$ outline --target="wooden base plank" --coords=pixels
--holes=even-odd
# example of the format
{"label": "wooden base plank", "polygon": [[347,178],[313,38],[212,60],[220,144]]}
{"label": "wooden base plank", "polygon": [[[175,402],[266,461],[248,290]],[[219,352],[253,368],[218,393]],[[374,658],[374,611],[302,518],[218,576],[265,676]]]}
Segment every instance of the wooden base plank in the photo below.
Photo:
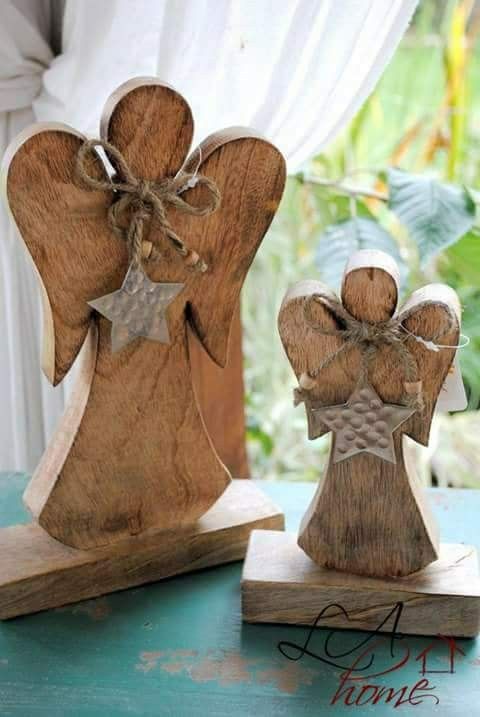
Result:
{"label": "wooden base plank", "polygon": [[[348,621],[340,610],[331,609],[318,626],[375,631],[396,603],[403,602],[403,607],[398,631],[405,634],[434,635],[442,634],[458,637],[472,637],[480,633],[480,582],[477,553],[474,547],[461,544],[441,544],[440,558],[421,571],[403,578],[371,578],[319,567],[297,546],[297,535],[264,530],[254,530],[251,535],[242,575],[242,611],[244,621],[254,623],[283,623],[303,625],[313,625],[320,612],[328,605],[339,604],[348,612]],[[390,632],[393,623],[390,619],[382,629]]]}
{"label": "wooden base plank", "polygon": [[214,506],[194,525],[177,531],[152,531],[112,545],[89,550],[78,550],[65,545],[52,538],[37,524],[18,525],[0,529],[0,618],[4,619],[59,606],[199,569],[243,559],[251,529],[284,530],[284,516],[278,507],[250,480],[234,480]]}

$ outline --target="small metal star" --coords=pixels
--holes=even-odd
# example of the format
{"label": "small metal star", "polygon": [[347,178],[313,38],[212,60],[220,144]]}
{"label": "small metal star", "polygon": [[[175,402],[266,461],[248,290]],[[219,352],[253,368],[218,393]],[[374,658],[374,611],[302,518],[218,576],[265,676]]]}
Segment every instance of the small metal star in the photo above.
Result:
{"label": "small metal star", "polygon": [[370,453],[392,463],[396,464],[393,439],[393,432],[414,413],[415,409],[404,406],[384,403],[375,391],[371,385],[366,385],[356,389],[345,404],[316,408],[310,407],[314,421],[318,426],[318,420],[333,431],[335,437],[332,461],[337,463],[357,454],[365,452]]}
{"label": "small metal star", "polygon": [[182,283],[153,283],[138,264],[131,263],[120,289],[87,303],[112,322],[111,340],[112,346],[112,351],[116,352],[138,337],[144,337],[164,343],[170,343],[169,331],[166,316],[166,310],[168,306],[184,287]]}

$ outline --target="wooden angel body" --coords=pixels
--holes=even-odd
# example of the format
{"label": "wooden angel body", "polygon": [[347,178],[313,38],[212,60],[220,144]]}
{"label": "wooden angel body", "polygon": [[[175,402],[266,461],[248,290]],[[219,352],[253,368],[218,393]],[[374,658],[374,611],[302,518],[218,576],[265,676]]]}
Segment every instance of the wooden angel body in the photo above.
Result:
{"label": "wooden angel body", "polygon": [[[144,231],[138,248],[147,288],[111,320],[93,310],[109,295],[122,289],[132,256],[126,241],[112,231],[108,211],[128,193],[111,180],[111,168],[91,152],[86,163],[91,186],[85,186],[76,175],[79,153],[86,138],[64,125],[40,125],[21,135],[10,150],[5,171],[8,201],[14,218],[39,273],[44,297],[44,371],[53,385],[61,382],[82,347],[80,372],[68,408],[23,498],[45,531],[67,545],[88,549],[153,529],[166,529],[193,523],[213,505],[230,482],[230,475],[219,459],[206,431],[192,382],[189,342],[190,326],[212,359],[220,366],[225,365],[230,324],[247,270],[279,204],[285,180],[284,160],[276,148],[250,130],[237,127],[211,135],[187,158],[193,134],[193,118],[188,104],[177,92],[153,79],[140,78],[119,88],[109,99],[101,125],[101,137],[119,152],[127,169],[106,151],[117,181],[126,185],[129,169],[135,197],[119,220],[127,227],[140,206]],[[192,214],[173,202],[153,212],[148,192],[183,175],[189,180],[203,176],[217,189],[221,201],[216,211]],[[164,342],[145,337],[141,308],[161,285],[168,296],[159,326]],[[192,182],[179,190],[181,200],[193,206],[208,205],[208,185]],[[182,240],[179,245],[165,239],[165,225]],[[120,337],[120,350],[112,351],[112,336]],[[195,271],[200,261],[206,271]]]}
{"label": "wooden angel body", "polygon": [[351,257],[344,274],[340,302],[333,292],[319,282],[306,280],[294,286],[286,295],[279,314],[279,330],[285,350],[300,384],[296,399],[305,403],[311,440],[332,430],[332,443],[327,471],[301,524],[298,544],[313,560],[322,566],[370,576],[405,576],[421,569],[438,558],[439,536],[415,472],[404,451],[406,435],[424,445],[428,444],[431,420],[438,396],[454,358],[460,330],[460,308],[455,292],[446,285],[434,284],[415,291],[398,313],[398,269],[390,256],[378,251],[360,251]]}

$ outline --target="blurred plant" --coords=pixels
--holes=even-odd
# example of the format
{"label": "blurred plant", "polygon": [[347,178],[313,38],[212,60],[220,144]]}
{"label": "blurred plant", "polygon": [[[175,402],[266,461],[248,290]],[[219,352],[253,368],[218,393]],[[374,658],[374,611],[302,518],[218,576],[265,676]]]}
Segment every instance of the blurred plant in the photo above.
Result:
{"label": "blurred plant", "polygon": [[[394,168],[390,168],[385,172],[378,173],[389,190],[385,193],[351,186],[335,181],[330,182],[306,175],[297,175],[298,181],[316,184],[329,190],[349,195],[353,200],[349,216],[327,227],[319,238],[316,256],[317,265],[323,277],[331,284],[338,284],[347,259],[354,251],[364,248],[379,249],[390,253],[397,261],[405,278],[409,268],[423,267],[441,251],[456,242],[472,228],[475,218],[475,203],[469,192],[464,188],[443,183],[433,178],[413,174]],[[397,216],[398,240],[393,232],[388,231],[364,204],[357,206],[358,197],[380,200],[387,203],[388,209]],[[408,237],[415,250],[411,267],[407,265],[401,251],[402,239],[408,229]]]}
{"label": "blurred plant", "polygon": [[[425,475],[429,475],[433,465],[436,480],[445,483],[445,454],[449,456],[450,466],[455,467],[454,453],[469,442],[470,423],[473,437],[477,436],[480,396],[480,234],[474,210],[480,196],[471,188],[478,186],[480,159],[480,49],[475,42],[480,28],[480,7],[471,0],[450,0],[446,3],[422,0],[413,25],[378,86],[343,135],[326,152],[313,159],[306,171],[289,179],[281,208],[249,276],[243,298],[249,448],[255,475],[317,480],[327,453],[328,438],[308,442],[303,412],[292,407],[291,392],[295,380],[283,354],[275,327],[279,306],[289,284],[304,278],[319,278],[337,287],[347,257],[358,248],[380,248],[394,255],[401,266],[404,289],[409,291],[431,281],[444,281],[456,288],[464,308],[462,331],[470,336],[470,345],[459,353],[469,397],[469,412],[461,417],[442,417],[438,424],[444,434],[450,424],[452,440],[442,440],[442,452],[424,451]],[[468,479],[480,488],[479,472]],[[452,439],[460,425],[463,441]]]}

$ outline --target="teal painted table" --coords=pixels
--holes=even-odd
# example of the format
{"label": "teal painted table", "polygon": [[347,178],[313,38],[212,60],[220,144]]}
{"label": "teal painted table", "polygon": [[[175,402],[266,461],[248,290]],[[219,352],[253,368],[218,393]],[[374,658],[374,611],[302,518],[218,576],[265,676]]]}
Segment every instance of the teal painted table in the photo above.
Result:
{"label": "teal painted table", "polygon": [[[449,716],[480,715],[480,641],[463,639],[455,644],[464,654],[456,653],[453,675],[449,671],[449,645],[442,639],[408,637],[394,641],[394,659],[390,655],[389,635],[377,636],[362,648],[333,661],[342,665],[332,666],[306,655],[294,662],[283,656],[277,646],[281,640],[303,645],[307,632],[304,628],[242,625],[240,610],[240,564],[233,564],[47,612],[0,624],[0,716],[5,717],[85,717],[156,716],[172,715],[176,717],[294,716],[415,714]],[[445,541],[480,543],[480,492],[434,489],[429,493]],[[366,647],[375,658],[369,674],[389,669],[409,652],[410,656],[402,668],[363,683],[376,685],[377,691],[365,691],[360,700],[369,704],[345,706],[341,697],[332,705],[344,667],[352,664]],[[287,528],[294,531],[314,489],[313,484],[263,483],[263,489],[286,510]],[[19,499],[27,479],[22,475],[0,475],[0,526],[29,521]],[[334,637],[330,652],[336,654],[354,648],[366,635],[362,633],[343,631]],[[323,646],[328,631],[317,630],[308,647],[324,657]],[[428,680],[427,689],[410,692],[421,679]],[[350,697],[357,700],[362,682],[349,683],[356,691]],[[386,703],[389,692],[378,692],[382,688],[396,690],[396,696]],[[393,706],[398,697],[402,700],[398,708]],[[376,705],[371,698],[381,695]]]}

